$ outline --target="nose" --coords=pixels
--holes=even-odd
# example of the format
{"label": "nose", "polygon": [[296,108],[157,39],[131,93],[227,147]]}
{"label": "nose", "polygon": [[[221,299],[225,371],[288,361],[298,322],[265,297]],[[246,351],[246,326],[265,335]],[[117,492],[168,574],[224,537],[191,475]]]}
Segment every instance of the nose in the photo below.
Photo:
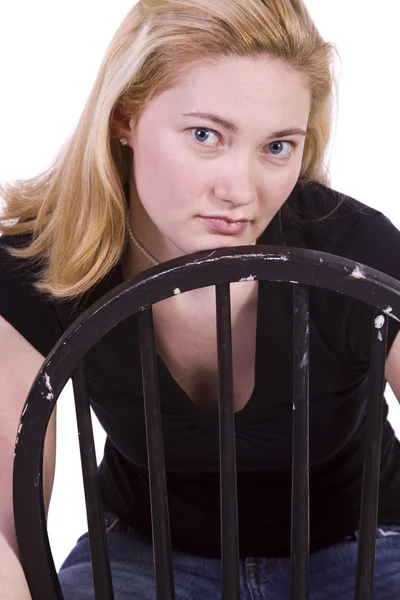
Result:
{"label": "nose", "polygon": [[251,168],[242,163],[240,166],[235,165],[228,174],[221,176],[214,186],[214,195],[222,201],[235,206],[243,206],[251,204],[256,201],[256,184],[254,174]]}

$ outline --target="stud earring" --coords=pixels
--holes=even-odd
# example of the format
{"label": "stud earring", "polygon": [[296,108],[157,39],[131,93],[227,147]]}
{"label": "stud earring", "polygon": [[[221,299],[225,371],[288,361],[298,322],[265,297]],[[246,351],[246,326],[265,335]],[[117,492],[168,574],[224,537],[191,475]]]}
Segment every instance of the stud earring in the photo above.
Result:
{"label": "stud earring", "polygon": [[122,146],[126,146],[128,144],[128,140],[127,138],[123,138],[119,140]]}

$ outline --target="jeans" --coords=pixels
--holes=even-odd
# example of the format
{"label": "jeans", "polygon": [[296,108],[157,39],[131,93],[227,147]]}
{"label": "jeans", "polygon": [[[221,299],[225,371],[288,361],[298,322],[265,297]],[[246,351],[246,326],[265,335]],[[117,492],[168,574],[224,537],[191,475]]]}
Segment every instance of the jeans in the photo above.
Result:
{"label": "jeans", "polygon": [[[153,564],[153,554],[151,542],[120,521],[113,515],[106,513],[105,518],[115,600],[156,600]],[[358,537],[357,532],[338,544],[310,554],[309,580],[310,584],[309,600],[354,600]],[[241,600],[290,600],[290,558],[271,558],[249,557],[240,561],[240,580]],[[176,600],[221,600],[221,563],[219,559],[200,557],[173,550],[173,562]],[[394,600],[400,598],[400,526],[381,526],[377,529],[374,600]],[[60,568],[59,577],[65,600],[93,600],[94,596],[88,536],[86,532],[79,540]]]}

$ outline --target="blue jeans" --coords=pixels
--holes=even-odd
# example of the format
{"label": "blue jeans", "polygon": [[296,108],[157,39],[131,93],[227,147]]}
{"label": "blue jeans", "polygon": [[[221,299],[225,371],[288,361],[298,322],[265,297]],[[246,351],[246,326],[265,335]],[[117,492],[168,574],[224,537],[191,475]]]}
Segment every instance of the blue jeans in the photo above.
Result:
{"label": "blue jeans", "polygon": [[[108,512],[105,517],[114,589],[115,600],[156,600],[154,579],[152,545],[148,540],[121,522]],[[310,600],[353,600],[355,592],[355,578],[358,542],[356,533],[340,543],[310,555]],[[240,576],[241,600],[290,600],[290,558],[259,558],[249,557],[240,561]],[[219,559],[205,558],[174,551],[173,560],[176,600],[221,600],[221,564]],[[377,531],[374,600],[394,600],[400,598],[400,526],[380,526]],[[94,596],[88,537],[85,532],[60,568],[59,577],[65,600],[93,600]]]}

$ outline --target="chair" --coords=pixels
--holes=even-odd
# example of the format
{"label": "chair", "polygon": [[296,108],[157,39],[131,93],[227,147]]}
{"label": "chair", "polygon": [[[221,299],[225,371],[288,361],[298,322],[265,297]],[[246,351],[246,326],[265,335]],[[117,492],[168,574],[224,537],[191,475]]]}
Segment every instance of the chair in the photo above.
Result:
{"label": "chair", "polygon": [[216,289],[217,336],[219,379],[222,587],[224,600],[239,600],[239,556],[234,425],[229,283],[251,279],[289,282],[293,284],[294,344],[293,368],[294,382],[292,498],[292,565],[291,572],[292,600],[308,600],[309,524],[309,423],[308,388],[309,286],[318,286],[353,297],[376,307],[371,328],[372,343],[369,382],[365,455],[360,521],[360,535],[355,600],[372,600],[374,571],[385,358],[388,317],[400,316],[400,282],[373,269],[333,255],[303,249],[272,246],[249,246],[196,253],[156,266],[109,292],[76,320],[51,351],[32,385],[21,418],[14,463],[14,502],[15,524],[22,565],[34,600],[63,598],[51,553],[47,533],[42,494],[42,462],[45,433],[54,405],[68,380],[72,375],[76,407],[96,599],[112,600],[113,593],[97,476],[97,468],[85,378],[84,357],[99,339],[127,317],[136,314],[139,324],[150,482],[154,559],[157,600],[174,599],[174,590],[158,386],[156,355],[152,317],[152,305],[176,293],[213,285]]}

